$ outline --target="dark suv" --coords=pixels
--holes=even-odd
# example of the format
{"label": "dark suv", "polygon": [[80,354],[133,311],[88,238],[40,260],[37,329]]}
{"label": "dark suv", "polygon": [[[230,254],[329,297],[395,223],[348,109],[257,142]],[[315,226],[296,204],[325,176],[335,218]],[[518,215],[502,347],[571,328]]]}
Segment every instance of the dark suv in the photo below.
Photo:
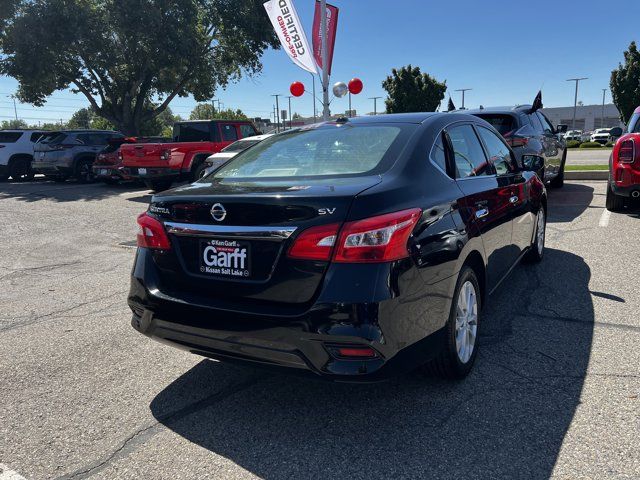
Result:
{"label": "dark suv", "polygon": [[552,187],[563,187],[566,158],[566,142],[561,134],[566,132],[566,125],[561,125],[554,127],[544,114],[540,110],[536,110],[530,105],[522,105],[514,107],[494,107],[465,111],[471,114],[484,119],[500,132],[514,150],[520,163],[523,155],[532,156],[538,156],[544,159],[544,169],[538,172],[541,179]]}
{"label": "dark suv", "polygon": [[34,160],[31,168],[37,173],[41,173],[56,181],[63,181],[69,178],[73,177],[80,181],[85,182],[93,180],[92,165],[96,159],[96,155],[108,145],[110,139],[124,137],[121,133],[113,131],[93,130],[65,130],[49,133],[36,144],[34,150]]}

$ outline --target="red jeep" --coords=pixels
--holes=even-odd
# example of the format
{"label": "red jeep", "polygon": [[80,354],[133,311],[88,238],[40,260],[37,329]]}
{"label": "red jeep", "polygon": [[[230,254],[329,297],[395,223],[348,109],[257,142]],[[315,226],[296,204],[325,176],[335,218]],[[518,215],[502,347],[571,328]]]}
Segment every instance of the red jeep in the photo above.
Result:
{"label": "red jeep", "polygon": [[[618,139],[613,149],[610,159],[608,185],[606,199],[606,208],[611,211],[618,211],[623,209],[627,198],[640,198],[640,107],[637,107],[629,122],[627,132]],[[610,131],[612,136],[622,132],[620,128],[615,128]]]}
{"label": "red jeep", "polygon": [[238,139],[259,134],[251,121],[233,120],[199,120],[174,123],[172,142],[164,143],[151,143],[136,145],[122,145],[121,152],[126,174],[133,178],[143,180],[148,187],[155,191],[166,190],[175,181],[185,179],[192,182],[198,179],[203,168],[205,159]]}

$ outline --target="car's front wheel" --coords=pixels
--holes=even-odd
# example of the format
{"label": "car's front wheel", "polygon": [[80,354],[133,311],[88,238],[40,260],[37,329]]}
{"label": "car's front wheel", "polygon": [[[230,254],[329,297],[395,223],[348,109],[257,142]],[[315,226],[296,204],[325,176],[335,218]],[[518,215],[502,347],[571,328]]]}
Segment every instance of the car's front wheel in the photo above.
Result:
{"label": "car's front wheel", "polygon": [[477,340],[479,332],[481,304],[481,292],[476,274],[472,268],[464,266],[459,275],[454,295],[449,318],[445,328],[445,338],[442,350],[438,356],[423,367],[425,372],[434,374],[441,377],[451,379],[460,379],[466,376],[471,370],[477,354]]}
{"label": "car's front wheel", "polygon": [[613,191],[609,182],[607,182],[606,203],[606,209],[612,212],[616,212],[620,211],[624,208],[625,202],[624,197],[615,194]]}
{"label": "car's front wheel", "polygon": [[550,182],[550,186],[553,188],[559,188],[563,187],[564,183],[565,169],[566,159],[567,153],[565,149],[560,167],[560,169],[556,177]]}
{"label": "car's front wheel", "polygon": [[535,233],[530,247],[524,258],[525,261],[529,263],[537,263],[543,260],[546,235],[546,213],[543,207],[541,207],[536,217]]}

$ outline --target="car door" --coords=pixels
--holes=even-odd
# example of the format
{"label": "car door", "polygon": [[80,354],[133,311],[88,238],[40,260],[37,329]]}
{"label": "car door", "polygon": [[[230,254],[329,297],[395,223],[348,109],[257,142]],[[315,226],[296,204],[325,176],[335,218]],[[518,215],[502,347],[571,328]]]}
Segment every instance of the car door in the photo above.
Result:
{"label": "car door", "polygon": [[560,170],[562,158],[564,151],[564,144],[563,144],[550,121],[540,111],[534,112],[538,117],[542,125],[543,131],[543,135],[546,141],[546,150],[548,167],[552,174],[554,176],[558,174]]}
{"label": "car door", "polygon": [[235,124],[231,123],[220,123],[220,130],[221,134],[222,148],[223,148],[238,140],[239,138],[238,132]]}
{"label": "car door", "polygon": [[500,185],[494,170],[487,158],[483,147],[473,126],[464,123],[451,126],[446,129],[448,141],[454,158],[456,183],[464,195],[459,201],[460,211],[467,225],[479,230],[483,243],[487,260],[487,275],[489,290],[493,289],[506,273],[513,262],[513,251],[511,247],[512,225],[512,211],[509,205],[510,190],[508,186]]}
{"label": "car door", "polygon": [[477,126],[478,133],[483,143],[490,161],[496,174],[499,187],[503,188],[503,192],[508,193],[510,217],[512,222],[511,251],[510,259],[514,263],[523,251],[530,245],[535,220],[529,201],[528,186],[518,166],[513,152],[499,135],[484,127]]}

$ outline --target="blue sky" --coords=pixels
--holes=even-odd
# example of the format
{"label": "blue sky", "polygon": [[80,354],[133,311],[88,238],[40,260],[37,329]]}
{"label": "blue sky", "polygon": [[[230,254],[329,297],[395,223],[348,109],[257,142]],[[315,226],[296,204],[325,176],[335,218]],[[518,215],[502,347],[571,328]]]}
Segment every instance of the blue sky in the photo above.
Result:
{"label": "blue sky", "polygon": [[[580,85],[579,99],[586,104],[599,104],[602,100],[602,88],[608,88],[610,72],[622,59],[622,53],[631,40],[640,40],[640,1],[624,0],[610,4],[590,1],[549,1],[525,2],[497,0],[460,0],[445,2],[426,0],[334,0],[334,4],[341,8],[331,82],[347,81],[356,75],[363,80],[365,88],[361,94],[353,97],[353,106],[360,114],[373,111],[373,101],[367,97],[386,96],[380,84],[393,68],[411,63],[440,80],[445,80],[456,105],[460,107],[460,93],[452,91],[459,88],[473,88],[466,96],[467,107],[529,103],[542,86],[545,106],[564,106],[573,104],[574,83],[564,81],[573,77],[590,77]],[[240,108],[250,116],[268,116],[272,110],[274,93],[288,94],[289,83],[300,79],[310,90],[312,77],[292,63],[283,50],[267,52],[263,58],[263,72],[256,77],[244,79],[217,93],[225,107]],[[56,92],[43,109],[18,104],[18,114],[31,122],[67,119],[73,111],[87,104],[83,97],[66,92]],[[13,103],[6,95],[15,91],[16,81],[0,76],[0,120],[13,117]],[[294,0],[309,37],[313,15],[313,0]],[[313,112],[311,96],[292,100],[292,110],[308,116]],[[176,99],[171,106],[174,112],[186,117],[195,104],[192,99]],[[331,107],[334,112],[347,110],[348,102],[345,98],[335,100]],[[381,98],[377,109],[384,108]],[[612,98],[607,91],[607,103]]]}

